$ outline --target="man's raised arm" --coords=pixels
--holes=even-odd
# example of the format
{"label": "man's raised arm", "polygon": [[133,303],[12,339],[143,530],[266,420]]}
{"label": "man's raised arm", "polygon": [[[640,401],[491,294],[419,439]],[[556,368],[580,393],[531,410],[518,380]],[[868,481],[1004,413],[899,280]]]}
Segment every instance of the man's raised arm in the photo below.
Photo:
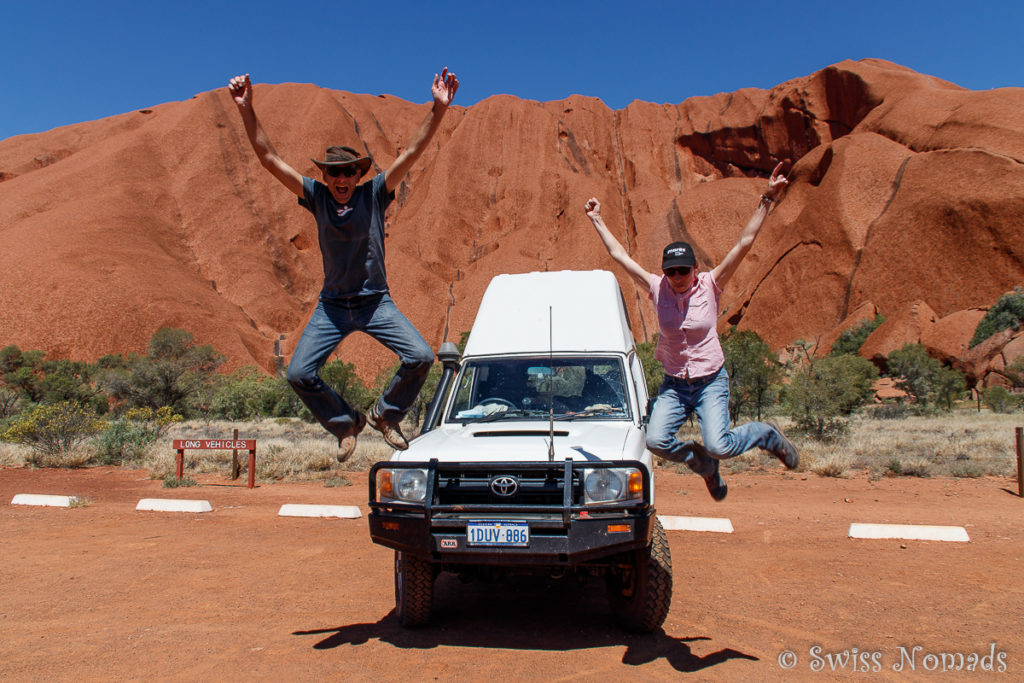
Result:
{"label": "man's raised arm", "polygon": [[446,66],[439,77],[436,73],[432,85],[433,106],[431,111],[415,131],[406,147],[386,171],[385,180],[387,191],[392,193],[405,177],[411,167],[423,152],[438,129],[445,114],[454,97],[459,85],[456,75],[448,72]]}
{"label": "man's raised arm", "polygon": [[262,166],[266,169],[286,187],[300,198],[304,197],[302,176],[281,159],[263,129],[255,113],[253,106],[253,89],[249,75],[245,74],[230,79],[228,88],[242,118],[248,138]]}

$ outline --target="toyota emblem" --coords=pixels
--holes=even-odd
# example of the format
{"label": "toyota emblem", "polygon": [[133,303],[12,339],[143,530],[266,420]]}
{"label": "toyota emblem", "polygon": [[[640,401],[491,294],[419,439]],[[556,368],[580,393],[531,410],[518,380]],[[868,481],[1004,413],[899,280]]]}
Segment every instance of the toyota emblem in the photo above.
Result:
{"label": "toyota emblem", "polygon": [[498,496],[507,497],[513,496],[518,491],[519,485],[517,478],[510,475],[502,475],[493,478],[490,483],[490,488],[493,493]]}

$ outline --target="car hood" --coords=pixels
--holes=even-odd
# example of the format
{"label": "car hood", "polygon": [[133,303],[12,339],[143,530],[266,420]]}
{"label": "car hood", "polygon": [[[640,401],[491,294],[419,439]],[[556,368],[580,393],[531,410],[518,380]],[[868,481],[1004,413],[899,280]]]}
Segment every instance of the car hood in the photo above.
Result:
{"label": "car hood", "polygon": [[[434,458],[444,462],[473,461],[546,461],[548,457],[549,425],[546,420],[456,425],[443,425],[411,441],[408,451],[394,453],[393,461],[427,461]],[[650,465],[650,455],[644,448],[644,434],[636,425],[629,422],[587,421],[555,421],[554,426],[555,460],[571,459],[581,461],[610,460],[642,460]]]}

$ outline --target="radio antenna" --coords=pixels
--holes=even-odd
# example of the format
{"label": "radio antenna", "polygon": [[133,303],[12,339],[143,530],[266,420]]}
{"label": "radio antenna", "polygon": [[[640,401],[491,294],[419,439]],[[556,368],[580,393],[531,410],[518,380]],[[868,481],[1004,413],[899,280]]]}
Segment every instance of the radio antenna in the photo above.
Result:
{"label": "radio antenna", "polygon": [[549,305],[549,373],[548,377],[549,397],[549,441],[548,454],[549,462],[554,462],[554,448],[553,441],[554,437],[553,416],[553,326],[552,322],[553,318],[552,307]]}

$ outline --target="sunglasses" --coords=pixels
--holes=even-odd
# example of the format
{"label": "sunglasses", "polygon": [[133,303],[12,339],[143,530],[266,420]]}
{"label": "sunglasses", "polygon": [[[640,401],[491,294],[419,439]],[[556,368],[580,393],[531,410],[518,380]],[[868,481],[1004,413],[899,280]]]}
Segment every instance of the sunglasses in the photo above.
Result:
{"label": "sunglasses", "polygon": [[687,266],[685,267],[672,267],[663,269],[664,274],[669,277],[680,276],[688,276],[692,271],[692,266]]}
{"label": "sunglasses", "polygon": [[347,178],[351,178],[360,174],[362,169],[355,165],[348,165],[346,166],[331,166],[326,168],[325,170],[328,176],[336,178],[337,177],[343,175]]}

